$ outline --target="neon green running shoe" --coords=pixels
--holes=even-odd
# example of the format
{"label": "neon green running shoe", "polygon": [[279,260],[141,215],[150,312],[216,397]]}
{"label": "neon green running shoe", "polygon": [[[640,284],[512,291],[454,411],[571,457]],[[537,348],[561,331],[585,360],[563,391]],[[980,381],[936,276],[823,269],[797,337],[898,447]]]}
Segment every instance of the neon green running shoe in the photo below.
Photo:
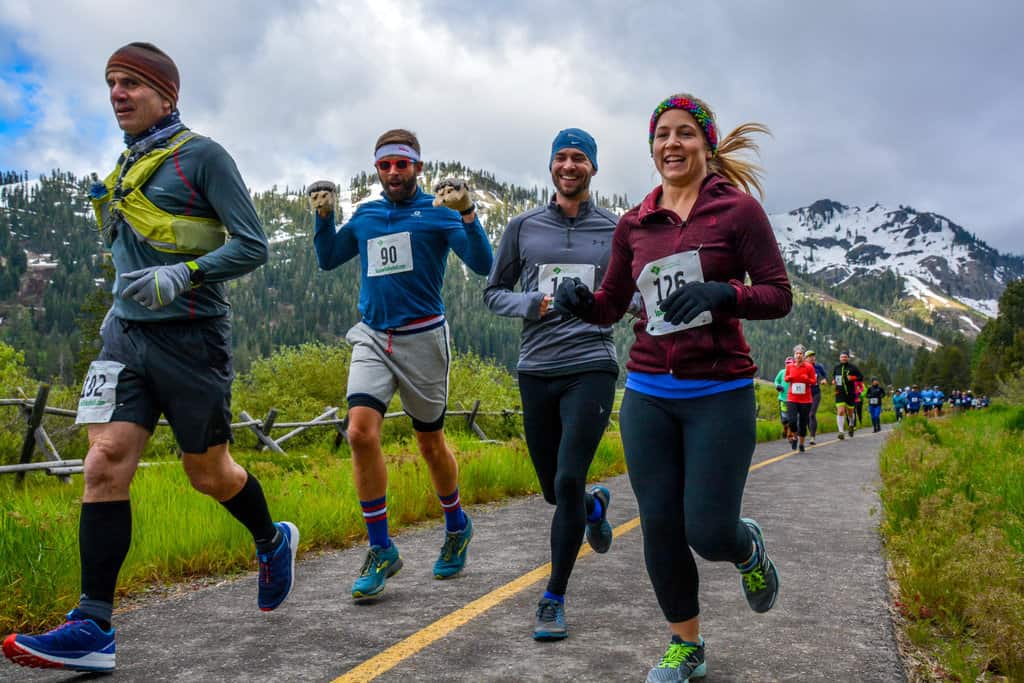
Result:
{"label": "neon green running shoe", "polygon": [[748,563],[735,565],[741,574],[741,583],[749,605],[754,612],[763,613],[769,611],[774,605],[777,599],[779,591],[779,579],[777,569],[766,552],[763,532],[757,522],[747,517],[740,520],[749,528],[756,549],[754,555]]}
{"label": "neon green running shoe", "polygon": [[681,683],[706,676],[707,670],[705,659],[705,650],[703,638],[699,638],[699,643],[683,642],[678,636],[674,636],[665,654],[659,663],[649,671],[645,683]]}
{"label": "neon green running shoe", "polygon": [[446,532],[446,538],[434,567],[434,577],[441,580],[455,577],[464,567],[466,562],[468,547],[473,535],[473,527],[469,516],[465,514],[466,524],[464,530],[453,532]]}
{"label": "neon green running shoe", "polygon": [[403,564],[396,545],[392,542],[386,549],[379,546],[371,546],[368,551],[359,575],[352,587],[352,598],[358,600],[364,600],[376,598],[384,591],[386,580],[398,573]]}

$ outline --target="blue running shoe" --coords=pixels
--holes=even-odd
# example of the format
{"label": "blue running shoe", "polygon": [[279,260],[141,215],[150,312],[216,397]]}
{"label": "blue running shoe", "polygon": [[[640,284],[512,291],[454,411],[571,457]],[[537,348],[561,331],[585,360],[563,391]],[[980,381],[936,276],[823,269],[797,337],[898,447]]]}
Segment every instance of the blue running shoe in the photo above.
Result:
{"label": "blue running shoe", "polygon": [[778,596],[779,588],[779,579],[777,569],[766,552],[763,532],[757,522],[748,518],[740,519],[750,529],[756,548],[756,553],[749,563],[735,565],[741,573],[742,585],[749,605],[755,612],[762,613],[769,611],[774,605]]}
{"label": "blue running shoe", "polygon": [[544,597],[539,603],[536,612],[536,620],[532,638],[539,641],[549,641],[565,639],[568,635],[564,613],[564,603]]}
{"label": "blue running shoe", "polygon": [[473,528],[470,518],[466,515],[466,525],[463,530],[455,532],[446,532],[446,538],[439,555],[434,565],[434,577],[441,580],[455,577],[464,567],[466,562],[468,546],[472,538]]}
{"label": "blue running shoe", "polygon": [[386,579],[398,573],[403,564],[396,545],[392,542],[386,549],[379,546],[371,546],[368,551],[359,575],[352,587],[352,597],[357,600],[362,600],[376,598],[384,591]]}
{"label": "blue running shoe", "polygon": [[42,635],[11,634],[4,639],[2,646],[5,656],[13,662],[26,667],[64,669],[89,672],[112,672],[115,667],[115,630],[104,631],[91,618],[85,618],[74,610],[67,615],[67,621],[61,626]]}
{"label": "blue running shoe", "polygon": [[697,644],[683,641],[677,637],[674,637],[661,661],[650,670],[646,679],[646,683],[681,683],[706,676],[707,670],[704,653],[705,649],[702,637]]}
{"label": "blue running shoe", "polygon": [[290,594],[294,581],[294,568],[299,539],[298,527],[289,522],[280,522],[275,524],[282,536],[282,541],[272,553],[257,555],[259,566],[258,591],[258,606],[261,611],[272,611],[281,605]]}
{"label": "blue running shoe", "polygon": [[604,486],[598,485],[592,488],[590,492],[600,503],[602,507],[601,518],[595,522],[588,522],[586,526],[586,541],[596,553],[606,553],[612,544],[613,534],[611,526],[607,520],[607,516],[611,492]]}

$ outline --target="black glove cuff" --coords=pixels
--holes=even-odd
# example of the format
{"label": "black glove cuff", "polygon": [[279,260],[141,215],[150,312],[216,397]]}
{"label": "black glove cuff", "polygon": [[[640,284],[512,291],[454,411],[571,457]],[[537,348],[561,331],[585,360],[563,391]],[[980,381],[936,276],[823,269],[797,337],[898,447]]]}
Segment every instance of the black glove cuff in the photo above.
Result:
{"label": "black glove cuff", "polygon": [[476,206],[473,202],[467,209],[459,211],[460,215],[466,216],[476,211]]}

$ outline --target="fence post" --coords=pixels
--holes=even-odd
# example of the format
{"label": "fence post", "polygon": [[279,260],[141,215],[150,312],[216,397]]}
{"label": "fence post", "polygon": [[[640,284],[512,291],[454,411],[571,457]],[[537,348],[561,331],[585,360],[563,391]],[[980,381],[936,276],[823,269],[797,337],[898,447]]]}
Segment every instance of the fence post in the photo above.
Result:
{"label": "fence post", "polygon": [[[263,421],[262,432],[269,437],[272,428],[277,416],[277,412],[276,408],[270,408],[266,416]],[[264,450],[265,445],[261,442],[258,448],[260,450]]]}
{"label": "fence post", "polygon": [[[278,444],[271,439],[261,430],[259,425],[254,424],[248,426],[254,433],[259,441],[274,452],[284,455],[287,455],[280,447]],[[244,411],[240,411],[239,416],[245,421],[252,421],[252,418]]]}
{"label": "fence post", "polygon": [[[36,428],[40,426],[45,411],[45,407],[50,388],[50,384],[41,384],[37,392],[36,399],[30,411],[26,406],[25,412],[28,420],[28,424],[20,456],[20,464],[28,464],[31,460],[36,443]],[[16,476],[19,483],[24,480],[24,472],[18,472]]]}
{"label": "fence post", "polygon": [[341,423],[335,423],[336,434],[334,442],[334,448],[337,449],[343,441],[347,444],[349,443],[347,433],[347,429],[349,425],[349,416],[347,412]]}
{"label": "fence post", "polygon": [[474,422],[481,403],[478,399],[474,404],[472,409],[467,417],[467,426],[482,440],[489,440],[487,436],[479,426]]}

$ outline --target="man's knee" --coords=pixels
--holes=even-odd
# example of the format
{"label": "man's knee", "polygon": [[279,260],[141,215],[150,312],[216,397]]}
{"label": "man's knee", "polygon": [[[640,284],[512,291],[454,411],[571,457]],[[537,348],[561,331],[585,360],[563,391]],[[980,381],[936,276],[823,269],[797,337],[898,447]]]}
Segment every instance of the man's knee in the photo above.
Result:
{"label": "man's knee", "polygon": [[222,501],[230,498],[242,488],[248,475],[244,469],[232,460],[225,445],[211,447],[205,454],[184,454],[181,459],[186,474],[193,488],[198,491]]}

